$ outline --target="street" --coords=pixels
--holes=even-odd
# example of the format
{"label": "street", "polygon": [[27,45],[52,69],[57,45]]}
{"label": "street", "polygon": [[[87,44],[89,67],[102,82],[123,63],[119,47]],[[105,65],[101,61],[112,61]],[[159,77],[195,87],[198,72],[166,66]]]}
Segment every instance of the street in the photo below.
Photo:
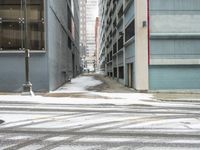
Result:
{"label": "street", "polygon": [[137,93],[133,90],[126,88],[114,81],[107,78],[103,79],[103,76],[80,76],[55,91],[48,94],[41,94],[34,97],[22,96],[19,94],[4,94],[0,95],[0,149],[3,150],[89,150],[180,150],[200,150],[200,101],[162,101],[153,96],[155,94],[145,93]]}

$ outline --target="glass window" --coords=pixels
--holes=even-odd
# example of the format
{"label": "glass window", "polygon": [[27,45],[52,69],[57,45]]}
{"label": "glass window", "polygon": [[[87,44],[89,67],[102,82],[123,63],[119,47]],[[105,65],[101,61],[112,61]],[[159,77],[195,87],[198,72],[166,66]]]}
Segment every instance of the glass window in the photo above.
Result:
{"label": "glass window", "polygon": [[[25,8],[24,1],[20,0],[0,0],[0,50],[20,50],[24,48],[25,48],[25,27],[26,25],[24,21],[25,12]],[[44,4],[43,0],[27,0],[27,27],[28,31],[27,46],[30,50],[43,50],[44,48]]]}
{"label": "glass window", "polygon": [[28,36],[29,34],[28,43],[28,48],[32,50],[40,50],[44,49],[44,8],[44,2],[40,0],[28,0],[27,2],[28,20]]}
{"label": "glass window", "polygon": [[120,79],[124,79],[124,67],[122,66],[123,67],[119,67],[119,77]]}
{"label": "glass window", "polygon": [[117,78],[117,68],[114,68],[114,77]]}
{"label": "glass window", "polygon": [[6,22],[2,21],[4,22],[0,23],[0,40],[1,50],[19,50],[21,47],[21,24],[17,22],[13,22],[9,21]]}
{"label": "glass window", "polygon": [[123,40],[123,36],[121,36],[118,41],[118,51],[122,49],[123,47],[123,43],[124,45]]}
{"label": "glass window", "polygon": [[113,46],[113,53],[114,55],[117,51],[117,44],[116,42]]}
{"label": "glass window", "polygon": [[110,53],[110,59],[112,62],[112,50]]}
{"label": "glass window", "polygon": [[127,27],[125,30],[125,42],[126,42],[134,36],[135,36],[135,20],[133,20]]}
{"label": "glass window", "polygon": [[0,0],[0,18],[2,18],[4,20],[16,19],[18,20],[21,16],[21,0]]}
{"label": "glass window", "polygon": [[118,13],[118,19],[120,19],[123,15],[123,5],[122,5]]}
{"label": "glass window", "polygon": [[21,42],[22,37],[21,28],[22,30],[21,11],[21,1],[19,0],[0,0],[0,50],[18,50],[22,48],[22,40]]}
{"label": "glass window", "polygon": [[44,11],[43,7],[44,9],[44,4],[43,0],[27,0],[28,17],[29,20],[34,21],[42,21],[44,17]]}
{"label": "glass window", "polygon": [[29,36],[30,34],[30,46],[29,44],[30,49],[35,50],[40,50],[44,49],[44,28],[43,23],[36,23],[32,22],[30,25],[30,29],[29,34],[30,32]]}

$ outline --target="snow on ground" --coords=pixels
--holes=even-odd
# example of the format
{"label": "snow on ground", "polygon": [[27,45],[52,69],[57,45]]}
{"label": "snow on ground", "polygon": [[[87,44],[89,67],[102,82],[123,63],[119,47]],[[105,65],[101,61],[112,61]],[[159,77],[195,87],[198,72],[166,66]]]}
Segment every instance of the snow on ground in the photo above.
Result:
{"label": "snow on ground", "polygon": [[96,86],[102,84],[102,82],[98,80],[95,80],[95,78],[90,76],[82,76],[78,77],[74,79],[71,80],[71,83],[68,83],[61,87],[57,90],[52,93],[58,93],[63,92],[68,93],[79,92],[83,92],[87,91],[88,86],[89,87]]}
{"label": "snow on ground", "polygon": [[0,100],[3,101],[15,101],[26,102],[50,104],[54,103],[59,104],[104,104],[125,105],[129,105],[135,103],[139,100],[151,100],[153,95],[149,94],[137,93],[107,93],[97,92],[87,91],[87,88],[95,86],[102,84],[102,82],[98,80],[91,76],[81,76],[74,79],[72,79],[71,83],[67,83],[55,91],[50,92],[53,93],[84,93],[84,94],[89,96],[94,95],[98,97],[94,99],[84,98],[58,97],[54,97],[34,96],[35,97],[16,95],[0,95]]}
{"label": "snow on ground", "polygon": [[[47,116],[51,116],[49,115],[41,115],[25,114],[11,114],[7,115],[0,115],[0,118],[7,121],[8,122],[13,123],[11,122],[15,122],[15,125],[20,125],[22,122],[19,121],[24,120],[23,123],[29,123],[33,120],[31,119],[39,119]],[[6,124],[5,127],[9,127],[10,125],[11,124]],[[18,120],[18,124],[17,122]]]}
{"label": "snow on ground", "polygon": [[[76,140],[76,143],[87,143],[102,142],[115,145],[113,144],[120,142],[133,142],[137,143],[142,141],[142,144],[154,143],[160,145],[163,143],[175,144],[180,143],[186,143],[189,145],[194,144],[198,144],[200,141],[198,138],[179,138],[171,136],[172,133],[184,133],[192,136],[196,133],[198,133],[200,124],[198,116],[199,112],[199,106],[192,103],[163,102],[154,99],[152,94],[138,93],[131,92],[127,93],[108,93],[87,91],[87,88],[99,85],[103,82],[97,80],[90,76],[81,76],[64,85],[56,91],[52,92],[57,94],[66,93],[66,97],[59,97],[33,96],[35,97],[16,95],[0,95],[0,101],[4,104],[0,106],[1,111],[0,118],[6,122],[1,124],[1,128],[15,129],[21,128],[26,131],[40,131],[41,129],[45,131],[60,131],[64,130],[86,132],[99,132],[104,131],[112,133],[135,131],[139,133],[143,131],[146,136],[116,136],[116,134],[112,136],[83,136],[81,133]],[[20,134],[5,136],[9,141],[17,141],[30,139],[34,137],[38,139],[38,135],[34,136],[31,134]],[[64,140],[75,138],[71,135],[61,136],[55,134],[43,140],[48,143],[62,142]],[[74,145],[73,148],[70,144],[68,145],[60,146],[54,149],[60,150],[63,149],[75,150],[94,149],[99,149],[101,148],[90,146],[83,147]],[[27,146],[21,149],[36,149],[43,148],[42,145],[34,143]],[[70,93],[80,93],[84,94],[84,97],[69,97]],[[114,148],[109,148],[113,150],[127,149],[129,147],[121,146]],[[163,149],[163,147],[144,147],[144,149]],[[154,133],[163,133],[164,137],[156,137]],[[124,105],[122,106],[111,106],[113,105]],[[34,110],[29,111],[29,107]],[[149,136],[153,132],[153,137]],[[150,107],[152,106],[160,106],[158,107]],[[91,96],[95,97],[92,100]],[[24,108],[21,111],[20,108]],[[2,139],[6,139],[3,136]],[[138,106],[133,106],[138,104]],[[171,134],[166,134],[168,132]]]}
{"label": "snow on ground", "polygon": [[[35,97],[17,95],[15,96],[8,96],[6,95],[0,96],[0,101],[10,101],[17,102],[15,101],[24,102],[34,103],[51,104],[107,104],[122,105],[126,105],[137,104],[142,102],[141,100],[143,99],[147,100],[151,100],[151,95],[145,94],[126,94],[114,93],[113,95],[109,95],[106,93],[101,93],[103,94],[92,92],[92,94],[96,94],[104,96],[108,96],[108,98],[107,99],[97,98],[93,99],[83,98],[78,98],[62,97],[54,98],[56,97],[52,97],[34,96]],[[147,103],[148,102],[143,102],[145,103]],[[91,94],[90,92],[89,94]],[[11,105],[10,107],[12,107]]]}
{"label": "snow on ground", "polygon": [[[91,76],[81,76],[74,79],[72,79],[71,83],[68,83],[64,85],[57,90],[52,92],[53,93],[58,93],[56,94],[63,93],[84,93],[85,97],[80,97],[76,98],[72,97],[54,97],[36,96],[32,97],[28,96],[14,95],[0,95],[0,101],[12,101],[16,102],[16,101],[29,103],[48,104],[99,104],[104,104],[123,105],[127,105],[140,104],[144,105],[161,106],[178,107],[176,106],[182,107],[186,107],[185,104],[177,103],[164,102],[160,102],[156,100],[153,99],[153,95],[152,94],[140,93],[109,93],[97,92],[87,91],[87,88],[90,87],[96,86],[102,84],[102,82],[98,80]],[[96,97],[92,99],[87,97],[87,95],[90,96],[96,96]],[[192,103],[191,106],[193,106],[194,105]],[[37,105],[34,107],[38,107]]]}
{"label": "snow on ground", "polygon": [[[104,97],[106,96],[108,98],[98,98],[98,97],[94,99],[88,98],[59,97],[53,97],[33,96],[35,97],[16,95],[1,95],[0,97],[0,101],[21,102],[31,103],[46,104],[71,104],[69,105],[78,104],[91,104],[95,105],[101,104],[124,105],[132,105],[136,104],[143,105],[147,105],[165,107],[186,107],[190,106],[194,108],[198,108],[200,106],[192,104],[187,104],[187,106],[184,104],[179,103],[161,102],[154,100],[152,94],[136,93],[105,93],[89,92],[88,95],[96,95]],[[51,106],[55,108],[59,108],[59,106]],[[28,108],[30,106],[23,106]],[[9,107],[13,107],[11,106],[6,106]],[[15,108],[18,106],[14,106]],[[39,106],[34,106],[37,107]]]}

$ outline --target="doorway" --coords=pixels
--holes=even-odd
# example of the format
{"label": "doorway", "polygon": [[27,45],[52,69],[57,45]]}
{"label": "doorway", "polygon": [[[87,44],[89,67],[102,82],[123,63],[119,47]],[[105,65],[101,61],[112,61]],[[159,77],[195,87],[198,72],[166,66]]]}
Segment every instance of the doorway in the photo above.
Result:
{"label": "doorway", "polygon": [[132,88],[133,86],[133,63],[129,63],[131,64],[128,64],[128,87]]}

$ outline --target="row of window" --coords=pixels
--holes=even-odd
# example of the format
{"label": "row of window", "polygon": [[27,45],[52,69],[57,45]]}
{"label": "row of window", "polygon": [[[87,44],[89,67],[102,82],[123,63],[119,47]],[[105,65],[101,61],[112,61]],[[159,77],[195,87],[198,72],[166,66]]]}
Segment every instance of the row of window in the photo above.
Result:
{"label": "row of window", "polygon": [[[25,12],[25,6],[22,0],[1,0],[0,3],[0,50],[22,50],[25,46],[25,39],[24,41],[25,33],[25,24],[24,20]],[[27,43],[26,43],[29,49],[34,50],[43,50],[44,48],[44,4],[43,0],[28,0],[26,5],[27,9],[27,13],[28,23],[27,27],[28,29],[28,35]]]}
{"label": "row of window", "polygon": [[111,77],[117,78],[117,74],[119,77],[119,79],[124,79],[124,68],[125,67],[121,66],[119,67],[118,68],[119,73],[118,71],[117,73],[117,67],[113,68],[114,73],[113,71],[113,73],[111,72],[107,72],[107,75]]}
{"label": "row of window", "polygon": [[126,42],[134,36],[135,36],[135,20],[132,20],[130,24],[126,27],[125,32],[125,42]]}
{"label": "row of window", "polygon": [[[120,50],[123,48],[124,44],[124,37],[125,39],[125,42],[128,42],[131,38],[135,36],[135,20],[132,20],[130,24],[126,27],[125,31],[125,37],[124,36],[124,35],[121,35],[119,39],[118,40],[118,48],[117,45],[117,41],[113,46],[113,53],[114,55],[117,51],[117,47],[119,51]],[[124,67],[122,66],[120,67],[118,67],[118,71],[120,72],[117,72],[117,68],[116,67],[114,68],[113,69],[114,72],[113,73],[111,72],[107,72],[107,75],[111,77],[113,76],[113,77],[117,78],[118,75],[119,79],[124,79]],[[112,61],[111,55],[112,57],[112,51],[108,54],[107,55],[107,62]]]}
{"label": "row of window", "polygon": [[[135,20],[131,20],[133,21],[126,27],[125,32],[125,42],[129,41],[131,38],[135,36]],[[115,43],[114,42],[112,49],[113,47],[113,53],[114,55],[117,51],[117,47],[118,49],[118,51],[122,49],[124,45],[124,37],[122,34],[118,40],[119,41]],[[111,55],[112,57],[112,54],[108,54]],[[118,42],[118,46],[117,45]],[[107,58],[109,58],[108,56]],[[111,60],[110,58],[109,60]],[[109,49],[109,46],[108,47]]]}

